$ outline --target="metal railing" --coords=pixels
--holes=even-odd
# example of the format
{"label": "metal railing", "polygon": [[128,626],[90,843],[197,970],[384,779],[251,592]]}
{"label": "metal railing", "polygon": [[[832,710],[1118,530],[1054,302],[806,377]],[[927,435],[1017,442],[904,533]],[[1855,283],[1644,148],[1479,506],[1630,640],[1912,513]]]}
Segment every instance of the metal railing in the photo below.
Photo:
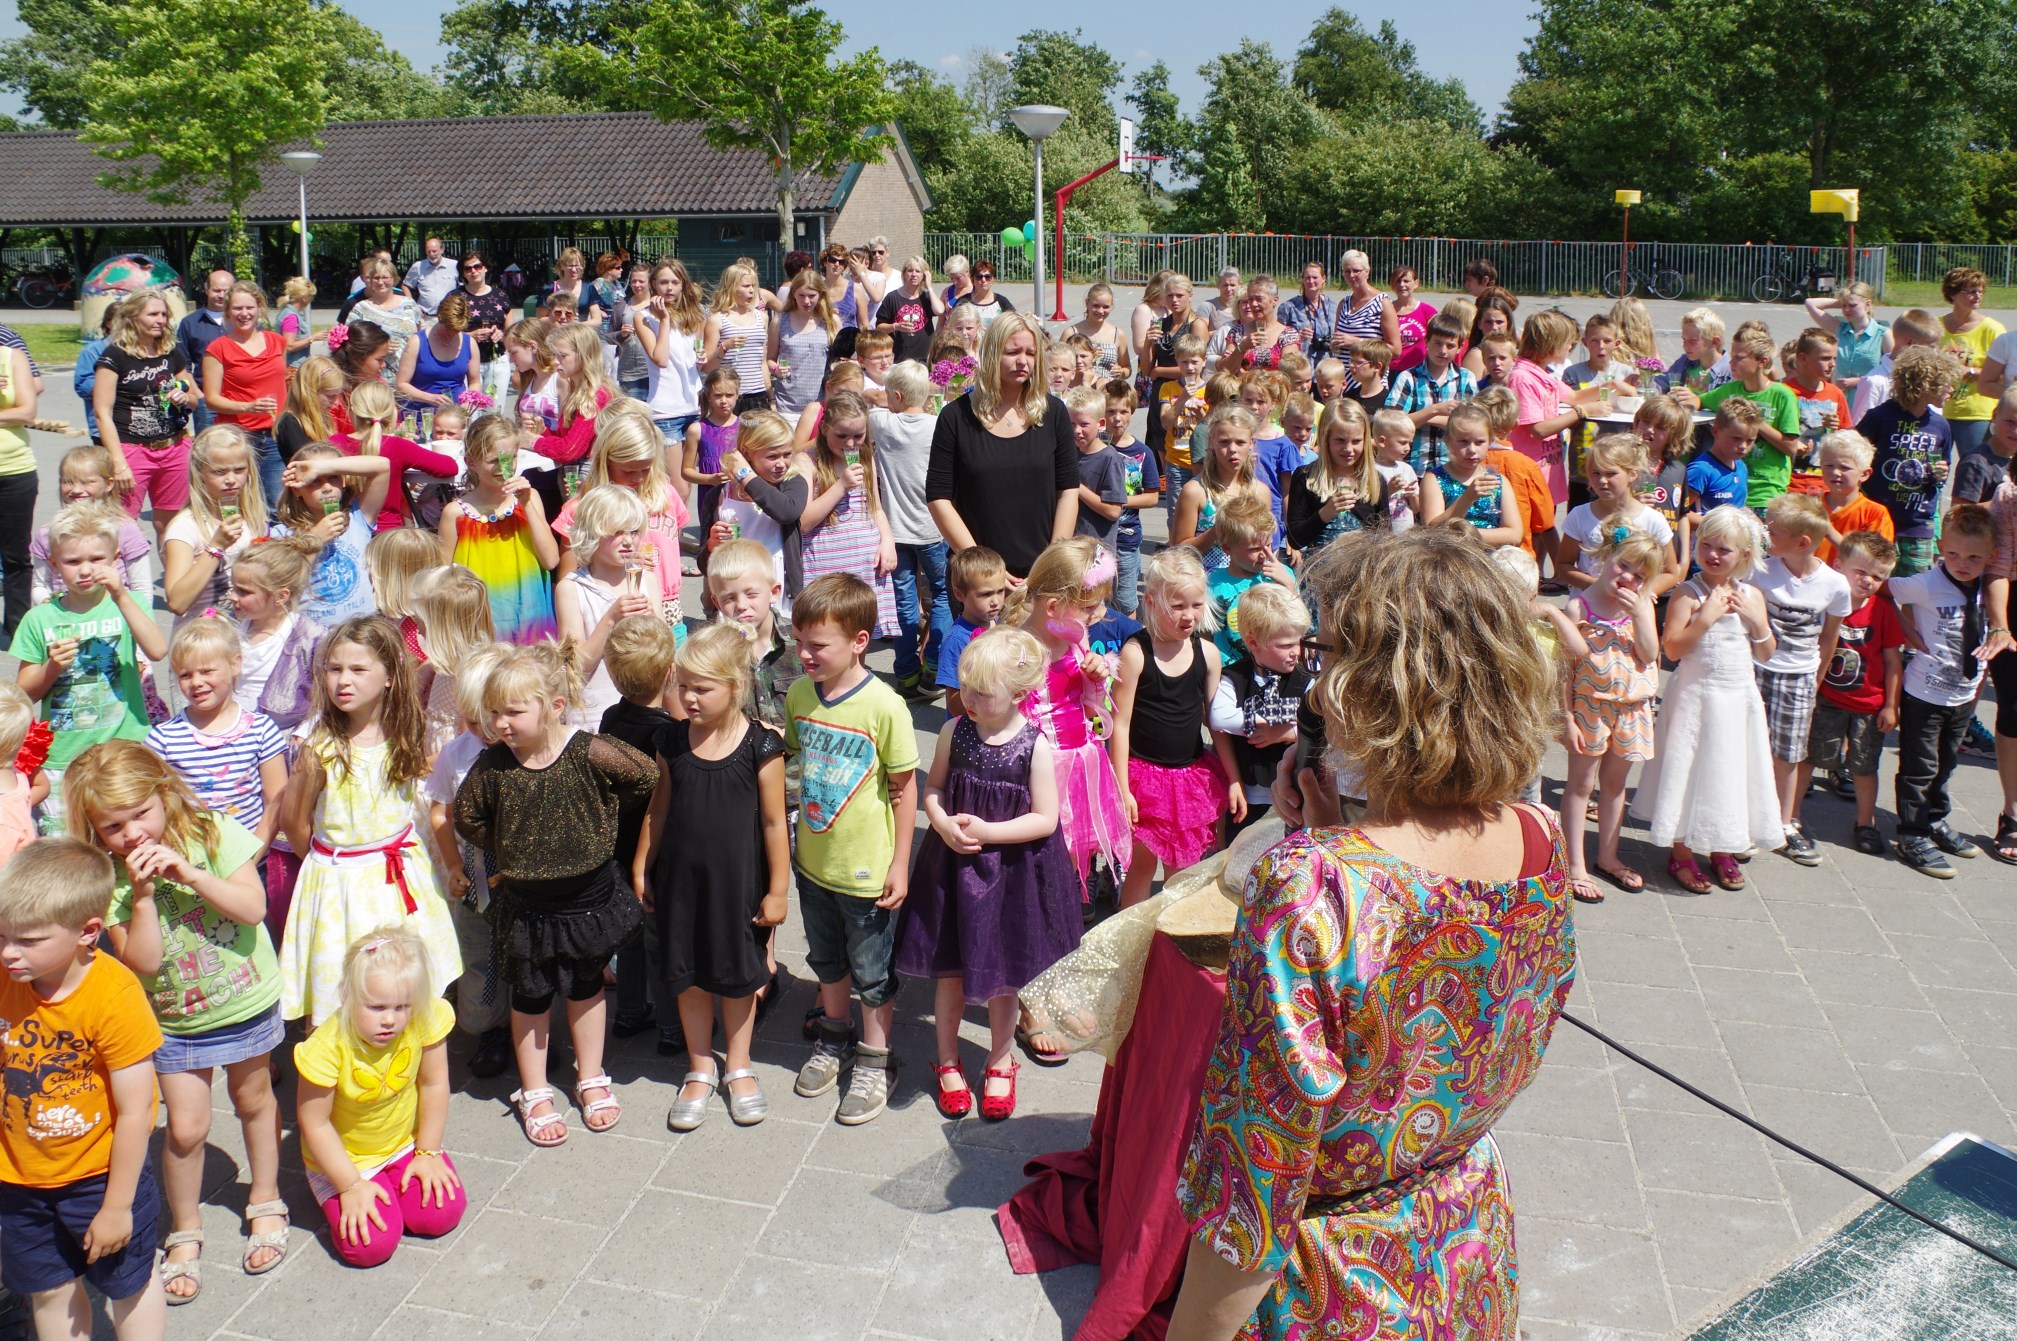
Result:
{"label": "metal railing", "polygon": [[[1506,286],[1518,293],[1568,295],[1601,293],[1606,276],[1617,275],[1622,243],[1603,242],[1258,234],[1123,234],[1067,232],[1063,269],[1068,281],[1142,284],[1155,272],[1168,267],[1189,275],[1200,289],[1209,291],[1224,268],[1236,267],[1243,276],[1273,275],[1287,293],[1293,292],[1303,266],[1314,259],[1335,277],[1345,251],[1366,253],[1377,283],[1399,265],[1412,267],[1424,292],[1460,292],[1464,267],[1474,259],[1490,260]],[[1847,278],[1846,248],[1651,242],[1631,245],[1631,268],[1668,267],[1680,274],[1682,299],[1749,301],[1758,278],[1773,271],[1805,271],[1814,264]],[[1031,261],[1027,249],[1005,247],[997,234],[926,233],[925,256],[937,271],[953,253],[994,261],[1000,284],[1030,279]],[[1887,270],[1886,249],[1858,247],[1857,275],[1882,293]]]}
{"label": "metal railing", "polygon": [[1983,271],[1991,285],[2005,287],[2017,286],[2017,244],[1963,244],[1926,242],[1922,243],[1895,243],[1888,246],[1889,274],[1892,279],[1937,284],[1948,270],[1957,267],[1969,267]]}

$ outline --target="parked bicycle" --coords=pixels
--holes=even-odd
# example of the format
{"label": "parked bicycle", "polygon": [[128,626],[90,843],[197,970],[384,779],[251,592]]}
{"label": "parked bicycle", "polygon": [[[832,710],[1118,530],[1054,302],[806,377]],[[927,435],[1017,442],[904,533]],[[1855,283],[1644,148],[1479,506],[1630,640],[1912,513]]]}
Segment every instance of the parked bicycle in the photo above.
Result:
{"label": "parked bicycle", "polygon": [[1642,291],[1657,299],[1671,300],[1679,297],[1684,289],[1684,278],[1677,269],[1656,260],[1635,259],[1625,267],[1622,287],[1618,270],[1605,271],[1599,283],[1603,295],[1613,299],[1631,296]]}
{"label": "parked bicycle", "polygon": [[1811,296],[1829,295],[1836,291],[1837,273],[1812,260],[1802,269],[1793,248],[1780,249],[1776,265],[1754,278],[1749,289],[1752,300],[1763,303],[1800,302]]}
{"label": "parked bicycle", "polygon": [[74,274],[67,265],[59,264],[31,267],[22,273],[15,286],[16,294],[27,307],[46,310],[60,300],[68,300],[74,295],[76,287]]}

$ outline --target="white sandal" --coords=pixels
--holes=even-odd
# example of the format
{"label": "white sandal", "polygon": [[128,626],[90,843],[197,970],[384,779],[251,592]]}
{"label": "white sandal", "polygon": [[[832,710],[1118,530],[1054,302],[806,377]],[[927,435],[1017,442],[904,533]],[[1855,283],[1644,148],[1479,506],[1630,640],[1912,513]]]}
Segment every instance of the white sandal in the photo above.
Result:
{"label": "white sandal", "polygon": [[[169,1306],[179,1306],[194,1302],[200,1295],[202,1287],[202,1251],[206,1240],[203,1230],[178,1230],[167,1235],[164,1245],[164,1254],[159,1267],[159,1275],[164,1288],[175,1280],[187,1278],[195,1283],[196,1289],[187,1295],[165,1292]],[[166,1251],[194,1243],[197,1249],[197,1256],[189,1261],[179,1262],[167,1260]]]}
{"label": "white sandal", "polygon": [[[578,1079],[573,1088],[573,1095],[576,1105],[581,1109],[584,1125],[589,1131],[597,1133],[609,1131],[615,1127],[622,1116],[622,1104],[615,1095],[612,1078],[605,1074],[597,1076]],[[588,1089],[601,1089],[608,1091],[603,1098],[587,1101],[582,1100],[582,1091]],[[616,1116],[603,1126],[596,1126],[591,1120],[596,1114],[613,1111]]]}
{"label": "white sandal", "polygon": [[[510,1101],[515,1107],[528,1140],[537,1147],[548,1148],[565,1143],[568,1134],[565,1116],[558,1109],[555,1090],[548,1086],[527,1090],[517,1090],[511,1094]],[[530,1111],[541,1103],[554,1104],[555,1111],[544,1115],[535,1115]],[[543,1139],[544,1134],[557,1124],[561,1132],[556,1139]]]}
{"label": "white sandal", "polygon": [[[291,1218],[286,1202],[278,1199],[247,1206],[244,1217],[250,1234],[241,1261],[241,1266],[245,1274],[254,1276],[262,1275],[280,1266],[288,1253]],[[280,1218],[285,1222],[280,1230],[263,1233],[250,1233],[250,1225],[256,1218]],[[250,1260],[253,1254],[261,1248],[273,1250],[278,1254],[260,1267],[252,1266]]]}

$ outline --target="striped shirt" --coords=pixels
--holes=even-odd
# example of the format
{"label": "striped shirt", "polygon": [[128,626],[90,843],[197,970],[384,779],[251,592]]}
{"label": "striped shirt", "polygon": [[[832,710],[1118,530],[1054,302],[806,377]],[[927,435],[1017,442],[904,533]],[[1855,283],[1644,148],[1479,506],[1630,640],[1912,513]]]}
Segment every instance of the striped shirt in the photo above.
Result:
{"label": "striped shirt", "polygon": [[246,828],[256,831],[264,818],[265,806],[260,770],[266,760],[285,753],[287,740],[271,719],[262,713],[240,709],[238,720],[225,735],[211,735],[198,731],[182,713],[150,729],[146,742],[191,788],[205,809],[224,812]]}

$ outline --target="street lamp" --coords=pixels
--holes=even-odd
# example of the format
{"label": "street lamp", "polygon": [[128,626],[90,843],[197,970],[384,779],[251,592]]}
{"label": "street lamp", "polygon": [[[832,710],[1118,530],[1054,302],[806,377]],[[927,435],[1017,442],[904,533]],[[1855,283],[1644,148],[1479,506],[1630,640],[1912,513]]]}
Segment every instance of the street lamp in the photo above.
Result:
{"label": "street lamp", "polygon": [[305,281],[311,277],[310,256],[310,242],[305,189],[306,178],[322,160],[322,154],[312,151],[303,150],[286,152],[279,155],[282,162],[297,175],[299,192],[299,215],[301,276]]}
{"label": "street lamp", "polygon": [[1044,262],[1043,258],[1044,214],[1043,142],[1056,132],[1070,114],[1068,109],[1052,105],[1034,104],[1011,108],[1007,114],[1012,123],[1033,142],[1035,151],[1034,202],[1035,237],[1032,244],[1034,289],[1032,315],[1040,317],[1043,301]]}

